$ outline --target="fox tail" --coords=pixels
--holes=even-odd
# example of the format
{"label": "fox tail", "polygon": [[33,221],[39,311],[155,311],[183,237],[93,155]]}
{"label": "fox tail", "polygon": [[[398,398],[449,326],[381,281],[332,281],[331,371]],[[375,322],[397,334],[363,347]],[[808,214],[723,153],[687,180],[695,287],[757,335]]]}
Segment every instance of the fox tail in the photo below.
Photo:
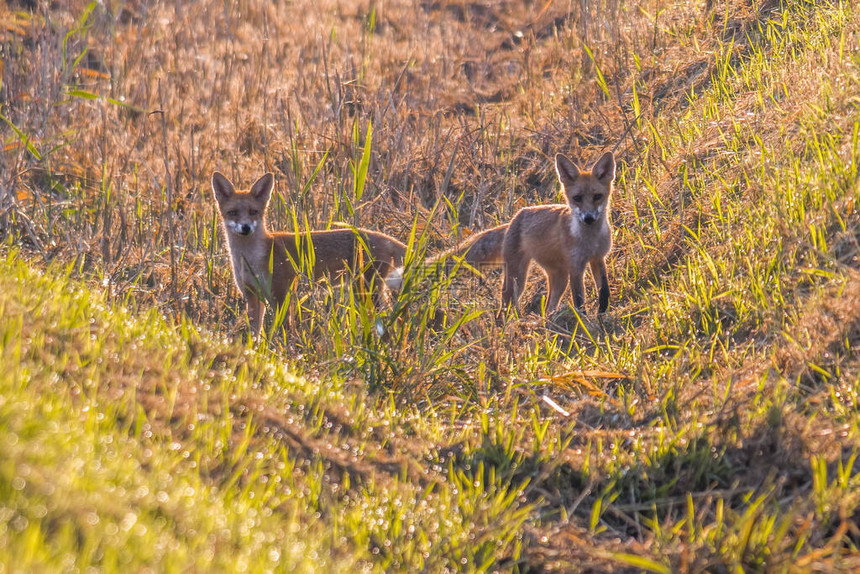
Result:
{"label": "fox tail", "polygon": [[[500,265],[502,261],[502,247],[508,223],[484,231],[471,237],[452,248],[432,257],[426,261],[425,265],[429,267],[444,262],[445,272],[450,272],[454,267],[454,261],[448,261],[452,258],[457,257],[473,268],[479,269],[491,265]],[[394,292],[399,292],[403,286],[404,267],[400,266],[392,270],[385,279],[387,287]]]}

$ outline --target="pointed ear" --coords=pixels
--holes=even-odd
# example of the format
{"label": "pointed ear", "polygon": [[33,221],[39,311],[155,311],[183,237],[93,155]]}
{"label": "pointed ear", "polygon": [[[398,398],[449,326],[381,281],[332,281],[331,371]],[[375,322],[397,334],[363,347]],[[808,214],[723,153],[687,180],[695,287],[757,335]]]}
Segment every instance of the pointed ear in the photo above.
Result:
{"label": "pointed ear", "polygon": [[270,196],[273,188],[274,180],[272,173],[267,173],[256,181],[250,189],[250,193],[254,198],[263,200],[263,201],[268,202]]}
{"label": "pointed ear", "polygon": [[219,203],[232,197],[235,192],[235,189],[233,185],[224,175],[217,171],[215,171],[212,176],[211,183],[215,198]]}
{"label": "pointed ear", "polygon": [[556,155],[555,162],[556,171],[560,182],[563,186],[569,185],[576,181],[580,174],[581,170],[576,164],[561,153]]}
{"label": "pointed ear", "polygon": [[616,162],[613,154],[611,151],[603,154],[599,160],[595,164],[592,169],[592,174],[595,178],[604,183],[611,183],[615,178]]}

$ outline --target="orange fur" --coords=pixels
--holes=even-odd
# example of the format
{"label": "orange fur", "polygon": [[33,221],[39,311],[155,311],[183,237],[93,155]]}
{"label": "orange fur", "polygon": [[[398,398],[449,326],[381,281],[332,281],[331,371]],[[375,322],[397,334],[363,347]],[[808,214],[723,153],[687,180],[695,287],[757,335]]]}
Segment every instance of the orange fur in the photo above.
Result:
{"label": "orange fur", "polygon": [[[460,258],[469,266],[480,270],[487,265],[500,265],[502,261],[502,247],[508,224],[503,224],[484,231],[469,238],[452,248],[427,259],[425,265],[429,267],[441,262],[446,262],[445,271],[449,273],[454,264],[450,259],[456,257]],[[387,285],[394,291],[399,291],[402,286],[404,267],[399,267],[390,273],[386,280]]]}

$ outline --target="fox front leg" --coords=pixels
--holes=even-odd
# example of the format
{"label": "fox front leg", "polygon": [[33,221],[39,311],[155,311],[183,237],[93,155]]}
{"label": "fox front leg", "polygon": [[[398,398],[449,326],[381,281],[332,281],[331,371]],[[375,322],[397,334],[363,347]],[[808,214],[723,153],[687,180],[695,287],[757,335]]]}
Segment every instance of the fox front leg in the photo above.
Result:
{"label": "fox front leg", "polygon": [[251,335],[255,338],[259,338],[262,331],[264,308],[265,310],[265,302],[251,293],[246,293],[246,307]]}
{"label": "fox front leg", "polygon": [[568,276],[565,269],[562,267],[560,268],[546,269],[548,284],[548,296],[545,308],[545,312],[548,317],[556,308],[568,284]]}
{"label": "fox front leg", "polygon": [[596,258],[590,262],[590,266],[599,295],[599,301],[598,312],[603,314],[608,308],[610,293],[607,272],[605,262],[603,258]]}
{"label": "fox front leg", "polygon": [[570,283],[571,291],[575,308],[580,311],[584,305],[584,285],[583,281],[584,271],[584,267],[575,266],[571,269],[570,276]]}

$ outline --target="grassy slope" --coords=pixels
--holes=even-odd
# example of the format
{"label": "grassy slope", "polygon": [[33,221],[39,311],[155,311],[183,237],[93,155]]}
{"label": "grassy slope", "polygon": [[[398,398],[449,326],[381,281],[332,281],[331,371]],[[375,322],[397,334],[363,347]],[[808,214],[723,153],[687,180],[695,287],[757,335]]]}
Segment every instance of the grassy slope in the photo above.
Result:
{"label": "grassy slope", "polygon": [[13,257],[0,263],[0,307],[3,311],[2,360],[8,367],[0,376],[0,425],[3,561],[16,569],[100,566],[110,570],[143,563],[166,570],[191,568],[250,570],[350,570],[358,567],[437,568],[465,563],[484,564],[516,552],[518,531],[531,506],[517,502],[523,488],[498,480],[484,485],[454,470],[414,471],[420,459],[387,454],[407,433],[427,436],[443,432],[433,418],[409,421],[393,410],[372,414],[351,392],[323,383],[311,384],[288,375],[277,362],[240,347],[196,334],[187,324],[171,329],[154,312],[137,318],[122,309],[107,308],[102,297],[88,293],[61,273],[38,274]]}
{"label": "grassy slope", "polygon": [[[849,569],[857,564],[860,515],[854,461],[860,400],[858,236],[858,111],[860,15],[847,3],[761,2],[756,11],[735,2],[712,3],[704,21],[670,9],[663,55],[676,65],[669,75],[638,52],[643,70],[633,76],[645,112],[625,155],[615,202],[614,309],[603,321],[560,313],[548,327],[530,319],[498,329],[482,315],[443,331],[443,345],[428,332],[426,318],[399,307],[382,318],[395,343],[376,341],[359,305],[313,306],[297,342],[314,360],[278,350],[251,352],[181,325],[174,335],[152,311],[137,320],[87,295],[81,308],[72,301],[67,280],[43,279],[17,262],[6,263],[2,281],[4,362],[22,366],[3,374],[3,428],[3,506],[8,562],[63,563],[153,562],[168,553],[176,565],[218,566],[231,543],[262,568],[275,548],[284,568],[293,559],[310,567],[323,557],[346,569],[357,563],[379,567],[531,566],[548,568],[632,566],[694,570],[710,567]],[[548,67],[544,72],[612,106],[585,65],[576,79]],[[658,111],[660,89],[684,93],[683,104]],[[521,101],[513,122],[538,121]],[[122,537],[140,533],[153,543],[122,546]],[[312,382],[285,375],[284,356]],[[503,218],[517,203],[501,199],[491,208]],[[569,411],[566,418],[539,399],[545,393]],[[489,308],[494,298],[479,296],[465,311]],[[374,142],[396,137],[377,122]],[[547,52],[576,51],[562,37]],[[187,302],[198,319],[207,300]],[[517,185],[517,201],[536,199]],[[536,44],[534,59],[550,58]],[[552,94],[539,102],[552,109]]]}

